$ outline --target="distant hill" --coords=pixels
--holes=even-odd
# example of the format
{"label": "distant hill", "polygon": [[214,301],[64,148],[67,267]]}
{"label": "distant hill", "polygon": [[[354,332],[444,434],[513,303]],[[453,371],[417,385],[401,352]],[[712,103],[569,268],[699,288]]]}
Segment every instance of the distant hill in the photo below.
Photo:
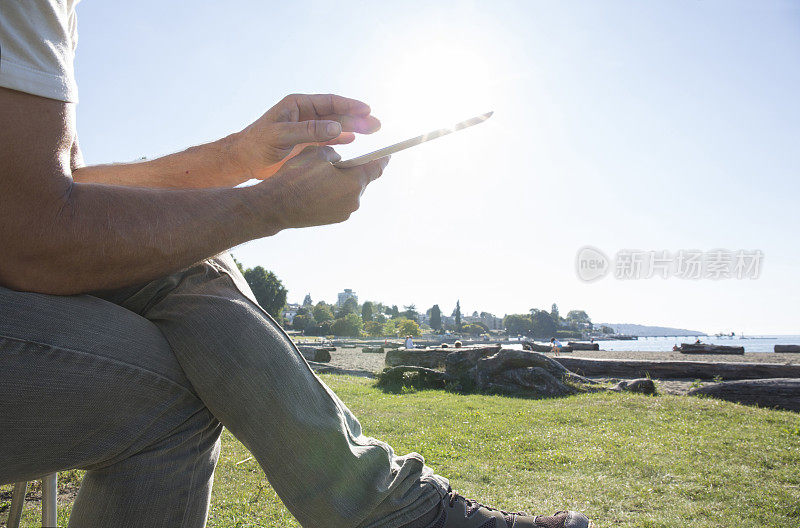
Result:
{"label": "distant hill", "polygon": [[707,333],[696,331],[676,328],[655,326],[650,326],[634,324],[610,324],[604,323],[604,325],[613,328],[617,334],[631,335],[645,337],[670,335],[689,336],[702,336]]}

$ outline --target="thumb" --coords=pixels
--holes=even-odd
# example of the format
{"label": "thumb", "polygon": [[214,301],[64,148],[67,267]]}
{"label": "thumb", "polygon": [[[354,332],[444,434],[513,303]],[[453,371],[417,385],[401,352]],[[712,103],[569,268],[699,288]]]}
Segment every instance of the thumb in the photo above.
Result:
{"label": "thumb", "polygon": [[276,124],[277,137],[274,146],[282,148],[289,148],[300,143],[313,143],[326,142],[336,138],[342,133],[342,127],[339,122],[330,120],[311,120],[309,121],[280,123]]}

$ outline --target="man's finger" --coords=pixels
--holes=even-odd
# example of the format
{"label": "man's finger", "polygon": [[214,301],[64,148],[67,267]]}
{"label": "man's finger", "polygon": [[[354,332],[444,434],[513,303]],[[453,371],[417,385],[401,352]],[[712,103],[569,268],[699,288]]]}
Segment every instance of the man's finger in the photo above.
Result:
{"label": "man's finger", "polygon": [[386,156],[384,157],[366,164],[348,169],[339,169],[344,172],[355,176],[360,180],[362,188],[365,188],[367,185],[381,176],[383,171],[390,161],[391,156]]}
{"label": "man's finger", "polygon": [[323,120],[334,120],[341,123],[343,130],[347,132],[355,132],[363,134],[370,134],[375,132],[381,128],[381,122],[373,116],[359,116],[341,115],[329,114],[319,117]]}
{"label": "man's finger", "polygon": [[326,143],[339,137],[342,132],[342,124],[334,120],[319,120],[315,121],[305,121],[294,123],[280,123],[276,124],[276,132],[277,136],[274,141],[274,145],[280,148],[290,148],[295,145],[301,143]]}
{"label": "man's finger", "polygon": [[333,148],[326,146],[309,145],[304,147],[296,157],[302,157],[306,156],[311,157],[315,157],[323,161],[334,163],[337,161],[341,160],[341,157]]}
{"label": "man's finger", "polygon": [[364,117],[369,115],[371,111],[370,106],[361,101],[332,94],[293,94],[286,97],[279,103],[281,118],[291,120],[305,121],[310,120],[317,120],[326,115],[332,115]]}

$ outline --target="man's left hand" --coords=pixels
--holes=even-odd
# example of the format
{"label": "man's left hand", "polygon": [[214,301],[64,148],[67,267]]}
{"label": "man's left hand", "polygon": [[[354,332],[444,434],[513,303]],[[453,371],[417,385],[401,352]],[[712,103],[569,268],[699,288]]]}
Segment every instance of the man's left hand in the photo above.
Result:
{"label": "man's left hand", "polygon": [[351,143],[355,137],[354,133],[370,134],[380,129],[380,120],[370,115],[371,109],[366,103],[336,95],[312,95],[296,94],[287,96],[252,124],[232,137],[234,161],[253,178],[263,180],[276,172],[284,162],[308,145],[332,145]]}

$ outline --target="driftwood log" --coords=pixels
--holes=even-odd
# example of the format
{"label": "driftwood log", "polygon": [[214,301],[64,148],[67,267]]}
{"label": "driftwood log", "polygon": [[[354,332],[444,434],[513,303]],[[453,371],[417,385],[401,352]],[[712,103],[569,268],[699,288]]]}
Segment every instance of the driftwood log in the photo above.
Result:
{"label": "driftwood log", "polygon": [[420,383],[426,386],[436,388],[445,388],[451,380],[450,376],[444,372],[437,370],[423,367],[413,366],[395,366],[397,367],[385,368],[380,375],[380,384],[385,386],[395,384],[402,384],[405,374],[409,373],[413,373],[418,375]]}
{"label": "driftwood log", "polygon": [[522,350],[502,349],[493,355],[478,359],[475,369],[475,378],[476,386],[479,390],[514,394],[519,393],[533,394],[546,397],[573,395],[581,390],[575,385],[582,384],[591,385],[593,382],[571,372],[554,360],[540,353]]}
{"label": "driftwood log", "polygon": [[800,345],[777,345],[777,343],[774,347],[774,353],[800,353]]}
{"label": "driftwood log", "polygon": [[385,349],[382,347],[365,347],[361,349],[363,353],[384,353]]}
{"label": "driftwood log", "polygon": [[[536,352],[551,352],[553,349],[553,345],[549,343],[543,343],[531,341],[523,341],[522,343],[523,349]],[[570,344],[566,345],[561,348],[560,352],[567,353],[572,352],[573,348]]]}
{"label": "driftwood log", "polygon": [[627,391],[644,394],[652,395],[656,393],[656,386],[652,379],[644,378],[641,378],[628,381],[626,380],[621,381],[609,390],[616,391]]}
{"label": "driftwood log", "polygon": [[299,351],[307,361],[320,362],[328,362],[331,360],[330,347],[298,346]]}
{"label": "driftwood log", "polygon": [[614,359],[601,359],[573,357],[556,357],[555,360],[571,371],[586,376],[605,376],[623,378],[637,378],[650,376],[656,378],[712,379],[718,376],[725,380],[772,378],[800,378],[800,365],[793,365],[774,363],[714,362],[690,361],[665,361]]}
{"label": "driftwood log", "polygon": [[573,350],[580,350],[599,351],[599,344],[597,343],[577,342],[573,342],[569,341],[568,346]]}
{"label": "driftwood log", "polygon": [[722,354],[743,355],[745,352],[743,347],[727,346],[723,345],[701,344],[696,344],[682,343],[679,348],[679,351],[684,354]]}
{"label": "driftwood log", "polygon": [[391,367],[403,365],[408,366],[418,366],[428,368],[439,368],[444,367],[447,355],[456,350],[482,350],[487,354],[496,352],[500,349],[500,345],[492,345],[488,346],[464,347],[458,349],[452,348],[441,348],[411,349],[401,348],[393,350],[386,350],[385,365]]}
{"label": "driftwood log", "polygon": [[775,378],[773,379],[745,380],[717,383],[690,390],[689,395],[703,395],[738,403],[795,411],[800,411],[800,379],[790,378]]}
{"label": "driftwood log", "polygon": [[369,378],[376,378],[376,374],[368,370],[356,369],[348,369],[332,366],[328,364],[308,361],[309,365],[316,374],[335,374],[355,376]]}

